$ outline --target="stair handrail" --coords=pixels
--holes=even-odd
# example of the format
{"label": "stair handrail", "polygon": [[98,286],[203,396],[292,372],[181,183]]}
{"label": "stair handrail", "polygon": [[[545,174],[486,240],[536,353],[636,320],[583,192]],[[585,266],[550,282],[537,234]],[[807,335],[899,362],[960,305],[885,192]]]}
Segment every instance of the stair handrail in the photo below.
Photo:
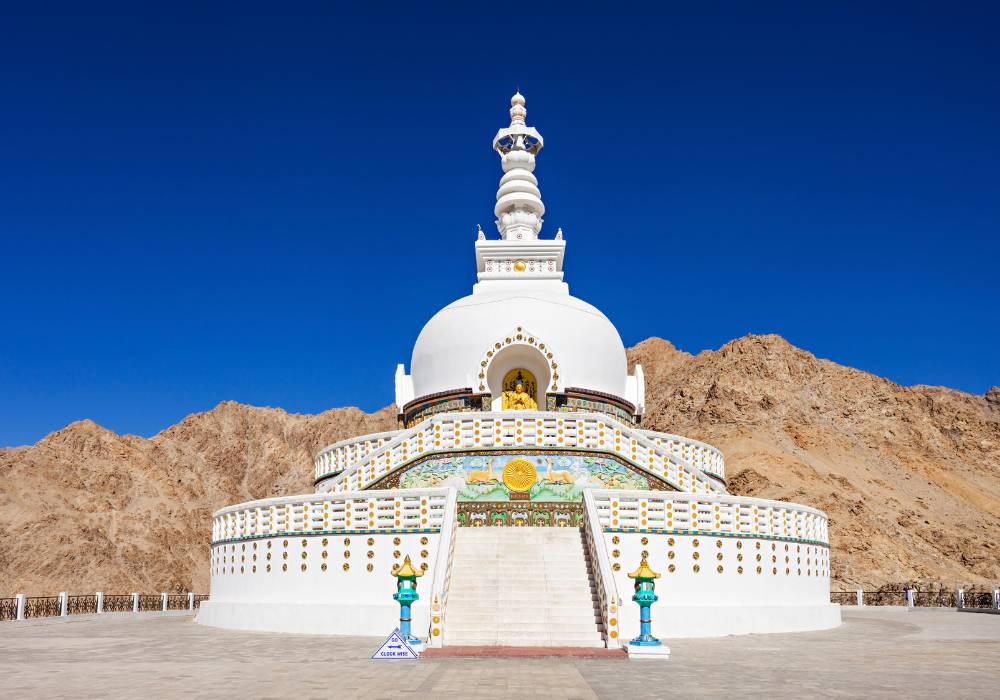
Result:
{"label": "stair handrail", "polygon": [[451,568],[454,555],[455,539],[455,529],[457,525],[457,488],[448,487],[439,536],[434,575],[430,597],[430,621],[428,633],[428,647],[441,647],[443,643],[444,618],[451,575]]}
{"label": "stair handrail", "polygon": [[[686,436],[639,428],[638,431],[654,442],[661,440],[668,443],[674,441],[689,447],[696,456],[690,460],[691,464],[702,471],[725,480],[725,462],[723,453],[717,448],[707,443]],[[699,451],[711,456],[707,459],[696,457]],[[683,454],[674,455],[683,458]]]}
{"label": "stair handrail", "polygon": [[619,637],[618,621],[621,603],[611,565],[595,500],[590,489],[583,492],[584,510],[584,533],[588,551],[597,582],[597,588],[606,648],[620,648],[621,644]]}

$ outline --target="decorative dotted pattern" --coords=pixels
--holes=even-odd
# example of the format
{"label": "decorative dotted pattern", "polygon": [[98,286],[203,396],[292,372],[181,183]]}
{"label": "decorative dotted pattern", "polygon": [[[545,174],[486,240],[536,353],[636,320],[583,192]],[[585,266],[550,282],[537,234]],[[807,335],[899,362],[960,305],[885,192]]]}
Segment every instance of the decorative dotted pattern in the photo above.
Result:
{"label": "decorative dotted pattern", "polygon": [[532,347],[538,350],[548,363],[550,372],[550,382],[544,393],[557,392],[560,381],[558,370],[559,365],[550,346],[532,334],[525,331],[521,327],[517,327],[515,331],[494,342],[492,346],[482,355],[480,362],[480,370],[478,376],[478,392],[488,391],[487,378],[490,366],[500,350],[513,345],[522,345]]}

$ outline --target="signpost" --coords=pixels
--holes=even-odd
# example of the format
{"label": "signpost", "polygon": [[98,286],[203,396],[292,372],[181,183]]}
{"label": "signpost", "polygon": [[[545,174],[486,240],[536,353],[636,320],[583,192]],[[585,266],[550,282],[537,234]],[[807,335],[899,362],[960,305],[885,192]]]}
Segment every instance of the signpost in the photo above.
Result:
{"label": "signpost", "polygon": [[372,656],[371,660],[415,660],[419,658],[417,653],[405,642],[399,630],[395,629]]}

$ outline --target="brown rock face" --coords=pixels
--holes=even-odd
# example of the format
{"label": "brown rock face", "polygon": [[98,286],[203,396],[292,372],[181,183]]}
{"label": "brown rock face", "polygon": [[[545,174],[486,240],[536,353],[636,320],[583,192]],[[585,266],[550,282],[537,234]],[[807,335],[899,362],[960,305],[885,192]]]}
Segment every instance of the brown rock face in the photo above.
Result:
{"label": "brown rock face", "polygon": [[630,361],[642,363],[647,379],[647,412],[642,427],[687,435],[713,444],[724,452],[730,492],[801,503],[823,509],[830,517],[833,586],[938,580],[949,584],[1000,581],[1000,391],[996,387],[982,397],[940,387],[902,387],[884,379],[813,356],[775,335],[745,337],[692,357],[660,339],[648,339],[629,350]]}
{"label": "brown rock face", "polygon": [[[702,439],[724,450],[731,492],[814,505],[831,517],[834,585],[884,583],[932,579],[952,584],[1000,581],[1000,549],[995,542],[1000,526],[1000,388],[980,397],[938,387],[902,387],[886,380],[815,357],[776,336],[748,336],[693,357],[660,339],[649,339],[629,350],[630,361],[643,363],[647,381],[647,427]],[[207,591],[210,520],[213,510],[245,500],[312,491],[312,454],[324,445],[346,437],[392,429],[396,423],[391,407],[370,415],[349,407],[308,416],[226,402],[207,412],[195,414],[150,439],[117,435],[87,420],[74,423],[28,447],[0,451],[0,528],[0,595],[103,591]]]}
{"label": "brown rock face", "polygon": [[0,563],[0,596],[23,592],[35,595],[102,590],[108,593],[208,590],[208,549],[211,512],[228,504],[281,494],[305,493],[312,490],[312,454],[324,445],[355,435],[393,429],[396,417],[391,409],[368,414],[353,408],[330,410],[318,415],[289,414],[282,410],[224,402],[207,412],[192,415],[150,439],[115,434],[90,421],[75,422],[47,436],[33,446],[0,453],[0,477],[5,485],[0,495]]}

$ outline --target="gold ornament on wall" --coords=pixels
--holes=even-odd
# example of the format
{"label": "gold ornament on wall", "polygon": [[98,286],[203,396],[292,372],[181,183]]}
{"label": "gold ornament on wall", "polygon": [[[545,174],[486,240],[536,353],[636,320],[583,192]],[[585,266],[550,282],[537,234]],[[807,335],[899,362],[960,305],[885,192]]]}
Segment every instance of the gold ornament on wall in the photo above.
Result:
{"label": "gold ornament on wall", "polygon": [[505,465],[502,476],[504,484],[513,492],[528,492],[537,480],[537,470],[532,462],[523,458],[516,458],[511,460]]}

